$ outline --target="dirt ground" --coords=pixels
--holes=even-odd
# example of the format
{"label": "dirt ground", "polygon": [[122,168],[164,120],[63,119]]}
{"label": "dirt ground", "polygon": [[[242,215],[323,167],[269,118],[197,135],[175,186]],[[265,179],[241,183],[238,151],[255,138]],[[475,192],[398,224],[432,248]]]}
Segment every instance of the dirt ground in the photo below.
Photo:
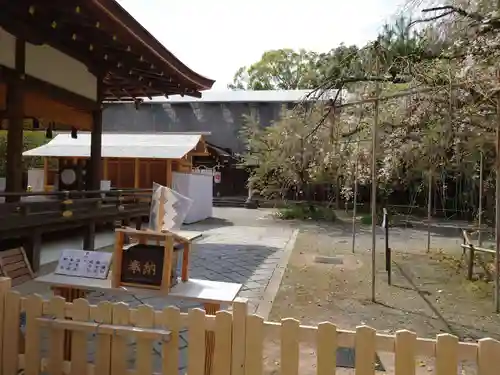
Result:
{"label": "dirt ground", "polygon": [[[298,237],[270,315],[269,320],[278,321],[282,318],[293,317],[308,325],[315,325],[323,321],[330,321],[342,329],[352,329],[365,323],[383,333],[393,333],[401,328],[416,332],[419,336],[431,338],[440,333],[452,333],[464,341],[473,341],[486,337],[500,338],[500,315],[493,314],[492,284],[480,281],[472,282],[466,280],[465,258],[460,247],[462,240],[457,229],[433,229],[431,240],[431,251],[427,253],[427,230],[410,228],[392,228],[390,235],[390,246],[392,250],[392,285],[388,286],[385,265],[383,231],[377,234],[376,269],[376,302],[371,302],[371,233],[369,227],[358,226],[355,250],[352,254],[352,225],[346,222],[325,226],[307,225],[303,227]],[[266,372],[271,374],[277,373],[279,361],[279,341],[271,337],[266,347]],[[315,374],[315,357],[314,348],[302,346],[301,351],[301,374]],[[417,374],[425,374],[434,372],[432,360],[420,357],[417,361]],[[393,355],[378,353],[388,374],[393,373]],[[336,257],[336,264],[316,263],[316,256]],[[474,364],[463,363],[461,372],[467,375],[476,373]],[[353,370],[338,369],[339,374],[351,374]]]}

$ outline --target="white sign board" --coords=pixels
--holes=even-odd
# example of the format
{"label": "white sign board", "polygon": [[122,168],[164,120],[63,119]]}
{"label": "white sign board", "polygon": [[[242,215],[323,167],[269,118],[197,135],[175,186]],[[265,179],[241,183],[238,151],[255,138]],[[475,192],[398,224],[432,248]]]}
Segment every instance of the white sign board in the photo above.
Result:
{"label": "white sign board", "polygon": [[32,169],[28,170],[28,186],[31,186],[33,192],[43,192],[45,188],[45,181],[44,170],[42,169]]}
{"label": "white sign board", "polygon": [[215,173],[214,171],[214,182],[217,183],[221,183],[221,173],[220,171],[216,171]]}
{"label": "white sign board", "polygon": [[102,279],[106,279],[108,275],[111,263],[112,253],[94,251],[74,250],[63,250],[58,263],[55,273],[68,276],[83,277]]}

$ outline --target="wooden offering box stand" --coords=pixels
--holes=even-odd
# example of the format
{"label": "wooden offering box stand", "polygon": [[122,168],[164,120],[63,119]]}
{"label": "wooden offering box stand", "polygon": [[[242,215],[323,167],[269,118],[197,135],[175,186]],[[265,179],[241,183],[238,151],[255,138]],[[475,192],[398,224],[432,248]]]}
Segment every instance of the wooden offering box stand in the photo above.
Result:
{"label": "wooden offering box stand", "polygon": [[[116,234],[115,247],[113,256],[112,275],[112,288],[119,288],[125,286],[144,288],[157,289],[163,292],[168,293],[175,282],[173,282],[172,274],[175,270],[177,265],[177,258],[174,247],[174,239],[175,235],[171,233],[157,232],[149,230],[139,230],[131,228],[116,228]],[[122,273],[123,267],[125,239],[126,234],[136,244],[147,245],[151,240],[158,245],[163,242],[162,272],[160,285],[148,285],[140,283],[124,282]],[[184,254],[182,264],[182,281],[188,281],[189,256],[190,246],[184,245]]]}

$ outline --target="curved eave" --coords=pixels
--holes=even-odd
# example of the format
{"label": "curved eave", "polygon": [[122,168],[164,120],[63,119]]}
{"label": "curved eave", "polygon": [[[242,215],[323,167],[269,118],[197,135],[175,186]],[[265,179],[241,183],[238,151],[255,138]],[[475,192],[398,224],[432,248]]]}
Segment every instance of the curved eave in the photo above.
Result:
{"label": "curved eave", "polygon": [[137,21],[120,5],[114,0],[91,0],[97,10],[101,12],[107,17],[117,24],[117,26],[126,30],[128,34],[147,49],[158,58],[158,60],[174,71],[188,81],[195,85],[199,91],[207,90],[212,87],[215,81],[207,78],[195,72],[186,66],[169,51],[150,33]]}

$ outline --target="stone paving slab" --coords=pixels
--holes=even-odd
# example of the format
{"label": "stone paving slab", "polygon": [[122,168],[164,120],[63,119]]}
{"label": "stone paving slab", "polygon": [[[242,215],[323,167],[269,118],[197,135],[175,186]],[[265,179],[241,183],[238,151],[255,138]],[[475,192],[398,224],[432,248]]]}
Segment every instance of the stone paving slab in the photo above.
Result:
{"label": "stone paving slab", "polygon": [[[249,226],[226,226],[204,230],[203,237],[193,245],[190,266],[190,277],[195,278],[238,283],[244,284],[239,296],[249,299],[249,313],[256,312],[274,275],[281,278],[279,272],[274,273],[284,258],[288,259],[287,254],[293,247],[288,243],[295,240],[294,231],[289,228]],[[167,306],[175,305],[185,312],[189,309],[202,306],[191,301],[183,301],[167,297],[145,297],[120,294],[118,295],[96,292],[89,296],[90,303],[97,303],[101,301],[120,302],[125,302],[133,306],[137,306],[143,303],[150,305],[156,309],[162,309]],[[179,349],[180,361],[179,373],[184,373],[187,362],[187,352],[188,336],[184,330],[181,334],[181,345]],[[157,342],[153,351],[155,371],[160,371],[161,367],[160,355],[161,351],[161,343]],[[89,344],[89,360],[93,362],[94,352],[94,345]],[[135,355],[131,355],[130,366],[133,366]],[[134,350],[136,344],[131,341],[130,350]]]}

